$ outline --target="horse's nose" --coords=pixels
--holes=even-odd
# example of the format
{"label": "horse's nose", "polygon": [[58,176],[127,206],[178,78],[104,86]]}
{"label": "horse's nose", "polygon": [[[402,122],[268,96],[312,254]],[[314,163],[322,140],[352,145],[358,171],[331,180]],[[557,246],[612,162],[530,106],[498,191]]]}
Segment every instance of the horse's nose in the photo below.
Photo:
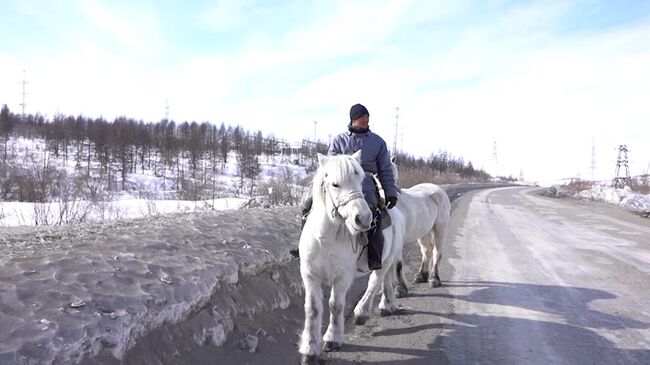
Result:
{"label": "horse's nose", "polygon": [[371,221],[372,220],[371,215],[359,214],[355,216],[355,224],[359,227],[368,227]]}

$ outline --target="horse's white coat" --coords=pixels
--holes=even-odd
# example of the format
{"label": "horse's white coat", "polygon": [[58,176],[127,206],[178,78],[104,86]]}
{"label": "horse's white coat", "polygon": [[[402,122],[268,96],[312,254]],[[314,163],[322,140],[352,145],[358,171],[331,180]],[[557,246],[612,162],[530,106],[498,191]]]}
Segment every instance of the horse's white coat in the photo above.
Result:
{"label": "horse's white coat", "polygon": [[[319,355],[321,348],[322,304],[322,284],[332,287],[329,300],[330,314],[330,322],[323,339],[331,347],[339,347],[343,342],[345,296],[357,273],[357,261],[361,249],[356,247],[356,235],[363,234],[370,228],[372,214],[362,195],[362,181],[365,175],[360,165],[360,151],[352,155],[318,156],[320,166],[315,176],[312,189],[313,203],[312,208],[300,238],[299,247],[301,259],[301,274],[305,289],[305,325],[301,337],[299,352],[305,357],[313,359]],[[392,275],[385,274],[395,269],[395,264],[400,257],[404,232],[404,220],[398,211],[391,211],[392,226],[384,230],[384,247],[382,257],[382,269],[374,271],[371,275],[366,293],[356,307],[354,313],[359,319],[369,316],[374,295],[383,283],[384,289],[380,310],[395,311],[394,296],[392,289]],[[386,277],[391,283],[384,283]]]}
{"label": "horse's white coat", "polygon": [[[398,202],[395,208],[401,212],[406,222],[406,232],[403,243],[409,243],[417,240],[420,246],[422,257],[421,265],[416,277],[416,282],[428,280],[431,286],[440,286],[440,280],[438,271],[441,255],[441,248],[444,243],[447,229],[450,223],[451,206],[448,196],[444,190],[435,184],[427,183],[422,183],[407,189],[401,189]],[[397,279],[400,285],[406,289],[406,284],[402,273],[398,272]],[[396,180],[398,177],[397,167],[393,163],[393,170]]]}

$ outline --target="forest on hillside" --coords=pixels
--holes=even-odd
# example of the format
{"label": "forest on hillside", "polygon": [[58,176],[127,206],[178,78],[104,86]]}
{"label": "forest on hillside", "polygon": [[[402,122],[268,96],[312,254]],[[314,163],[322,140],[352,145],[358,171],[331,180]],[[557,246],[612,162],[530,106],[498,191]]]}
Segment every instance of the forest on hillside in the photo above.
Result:
{"label": "forest on hillside", "polygon": [[[217,176],[225,174],[230,159],[234,156],[238,181],[233,192],[240,195],[269,194],[268,183],[260,182],[261,162],[273,164],[280,158],[291,158],[291,163],[303,167],[309,172],[316,168],[316,152],[327,153],[327,144],[306,140],[293,144],[273,135],[264,136],[261,131],[249,131],[240,126],[218,125],[207,122],[176,122],[168,119],[150,123],[121,116],[110,121],[100,117],[75,116],[58,114],[51,118],[38,114],[21,115],[12,112],[5,104],[0,111],[0,200],[11,201],[45,202],[76,189],[86,198],[100,199],[103,193],[135,189],[129,183],[129,174],[152,174],[162,180],[164,190],[174,191],[176,199],[196,200],[212,198],[219,192],[215,188]],[[402,186],[407,187],[419,182],[450,183],[464,181],[484,181],[490,177],[485,171],[473,168],[473,164],[442,150],[425,158],[399,153],[398,158]],[[8,150],[8,141],[12,138],[43,141],[45,146],[40,159],[24,160],[29,153]],[[295,181],[295,176],[284,176],[284,181],[275,185],[308,184],[308,181]],[[296,198],[291,198],[287,203],[295,203]],[[74,175],[68,172],[74,167]]]}

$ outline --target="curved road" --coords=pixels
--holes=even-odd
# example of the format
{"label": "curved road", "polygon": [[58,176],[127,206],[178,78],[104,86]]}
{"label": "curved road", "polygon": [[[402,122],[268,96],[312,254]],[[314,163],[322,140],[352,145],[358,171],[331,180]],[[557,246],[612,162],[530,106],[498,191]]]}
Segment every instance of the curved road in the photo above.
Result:
{"label": "curved road", "polygon": [[[594,203],[546,198],[537,195],[534,188],[517,187],[472,191],[455,200],[449,239],[443,250],[443,263],[441,267],[442,287],[432,289],[424,284],[412,285],[409,297],[397,300],[404,307],[401,314],[389,317],[374,316],[363,326],[348,325],[346,343],[340,352],[323,355],[323,364],[623,364],[650,364],[650,221],[612,206]],[[238,357],[238,363],[298,363],[298,356],[291,342],[297,339],[294,331],[287,341],[280,339],[270,346],[260,346],[259,353]],[[419,249],[416,243],[408,245],[405,254],[407,278],[411,279],[419,263]],[[301,312],[292,320],[297,332],[301,326]]]}

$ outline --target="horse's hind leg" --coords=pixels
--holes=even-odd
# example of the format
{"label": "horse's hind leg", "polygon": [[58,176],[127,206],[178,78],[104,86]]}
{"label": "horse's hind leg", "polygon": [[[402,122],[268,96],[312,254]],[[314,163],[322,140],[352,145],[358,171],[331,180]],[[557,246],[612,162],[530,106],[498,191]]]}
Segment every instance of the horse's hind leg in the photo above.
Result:
{"label": "horse's hind leg", "polygon": [[332,286],[329,302],[330,314],[330,320],[329,325],[323,339],[324,343],[323,347],[323,351],[327,352],[334,351],[338,351],[341,347],[344,341],[344,310],[346,294],[351,283],[352,278],[349,280],[342,280]]}
{"label": "horse's hind leg", "polygon": [[405,279],[403,269],[403,263],[401,258],[395,266],[396,268],[395,272],[396,276],[397,283],[395,287],[395,296],[398,298],[402,298],[408,295],[408,286]]}
{"label": "horse's hind leg", "polygon": [[441,261],[442,255],[441,251],[445,240],[446,232],[446,226],[441,224],[434,226],[434,230],[435,234],[432,238],[433,253],[432,258],[433,259],[432,268],[433,277],[429,279],[429,283],[431,287],[437,287],[441,286],[441,280],[439,274],[439,265]]}
{"label": "horse's hind leg", "polygon": [[420,270],[416,273],[414,281],[416,283],[422,283],[426,282],[429,278],[431,261],[433,248],[433,242],[432,231],[423,237],[417,240],[420,247],[421,252],[422,256]]}
{"label": "horse's hind leg", "polygon": [[300,341],[299,352],[302,356],[302,363],[306,364],[315,362],[320,352],[320,348],[322,321],[322,292],[320,280],[307,275],[303,275],[303,279],[305,290],[305,322]]}
{"label": "horse's hind leg", "polygon": [[[384,276],[383,289],[382,297],[379,306],[380,315],[385,316],[393,314],[398,310],[395,304],[395,293],[393,287],[393,277],[390,273]],[[399,262],[393,264],[390,270],[392,273]]]}

